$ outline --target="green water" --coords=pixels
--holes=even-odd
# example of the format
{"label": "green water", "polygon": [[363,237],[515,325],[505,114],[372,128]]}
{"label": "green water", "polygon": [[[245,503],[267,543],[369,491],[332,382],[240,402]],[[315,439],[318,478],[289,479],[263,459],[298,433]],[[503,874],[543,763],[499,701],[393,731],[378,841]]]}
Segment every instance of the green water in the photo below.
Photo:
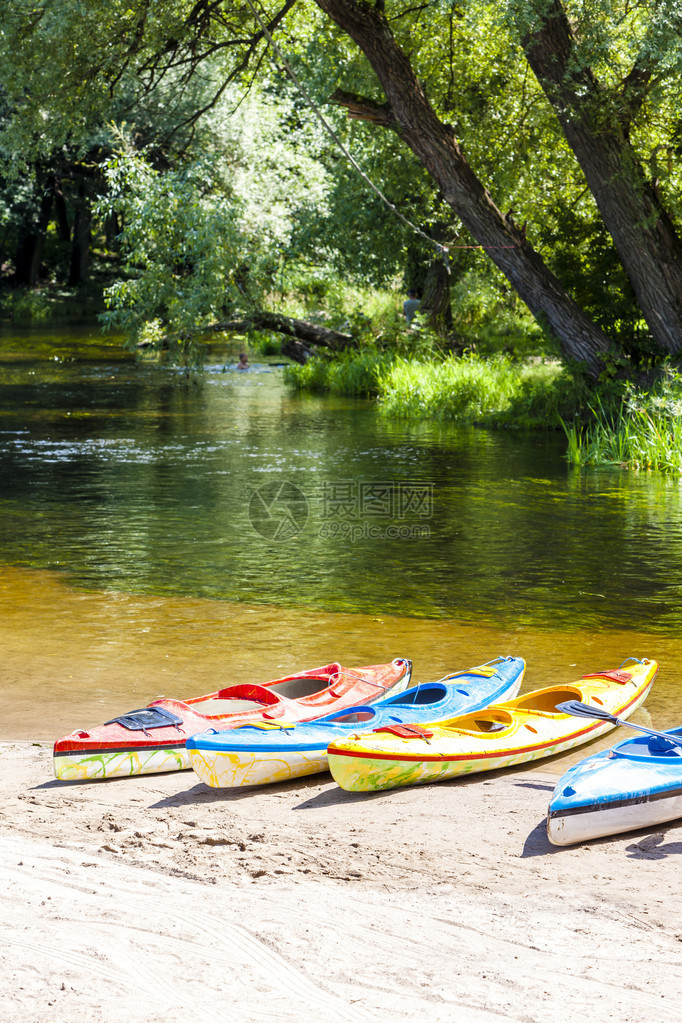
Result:
{"label": "green water", "polygon": [[385,422],[370,402],[301,395],[288,391],[280,367],[260,363],[244,374],[234,370],[234,353],[213,349],[205,371],[189,383],[175,370],[135,362],[116,339],[104,338],[94,329],[79,333],[6,330],[0,343],[0,561],[8,565],[57,570],[76,588],[191,597],[339,611],[454,619],[502,626],[632,629],[674,635],[682,624],[682,508],[679,483],[621,471],[579,471],[565,464],[563,435],[488,434],[478,430]]}

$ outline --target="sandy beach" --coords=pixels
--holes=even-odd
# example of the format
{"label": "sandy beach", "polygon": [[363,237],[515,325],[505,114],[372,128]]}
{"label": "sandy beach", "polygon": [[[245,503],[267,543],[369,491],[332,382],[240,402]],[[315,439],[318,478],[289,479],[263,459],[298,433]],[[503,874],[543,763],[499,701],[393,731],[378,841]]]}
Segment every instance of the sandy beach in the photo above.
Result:
{"label": "sandy beach", "polygon": [[501,772],[461,781],[361,796],[342,792],[328,775],[256,790],[220,791],[202,785],[192,771],[95,783],[60,783],[53,778],[49,743],[4,742],[0,785],[2,938],[0,953],[1,1020],[29,1023],[68,1023],[79,1017],[94,1023],[158,1023],[187,1017],[203,1021],[315,1023],[321,1019],[447,1023],[602,1021],[680,1020],[682,984],[682,923],[678,857],[682,851],[682,824],[559,850],[549,845],[545,830],[546,803],[563,767],[553,760],[540,768]]}

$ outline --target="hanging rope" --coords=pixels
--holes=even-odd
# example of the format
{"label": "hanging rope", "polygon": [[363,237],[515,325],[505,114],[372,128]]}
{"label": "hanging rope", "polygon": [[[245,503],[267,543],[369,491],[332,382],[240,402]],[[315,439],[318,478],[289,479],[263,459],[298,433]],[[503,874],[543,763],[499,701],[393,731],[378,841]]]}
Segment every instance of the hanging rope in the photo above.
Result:
{"label": "hanging rope", "polygon": [[477,248],[486,249],[514,249],[519,247],[515,245],[501,246],[491,246],[479,244],[475,245],[460,245],[450,246],[451,248],[460,249],[479,249]]}
{"label": "hanging rope", "polygon": [[345,157],[365,182],[388,208],[395,214],[402,223],[433,246],[442,257],[448,273],[450,273],[448,247],[437,242],[400,212],[397,208],[372,181],[347,148],[303,85],[278,46],[263,19],[257,10],[252,0],[247,0],[248,5],[261,28],[265,37],[282,66],[313,112]]}

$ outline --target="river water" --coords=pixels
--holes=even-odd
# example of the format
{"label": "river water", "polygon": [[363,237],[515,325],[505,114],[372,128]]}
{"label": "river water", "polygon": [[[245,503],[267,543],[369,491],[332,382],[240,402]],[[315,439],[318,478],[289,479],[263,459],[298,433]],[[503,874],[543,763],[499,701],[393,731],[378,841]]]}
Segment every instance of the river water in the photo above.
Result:
{"label": "river water", "polygon": [[524,689],[573,680],[583,673],[617,665],[629,655],[659,659],[661,670],[644,712],[660,727],[681,723],[676,665],[682,655],[682,493],[679,482],[616,470],[576,470],[565,463],[563,435],[502,433],[385,420],[371,402],[295,394],[285,386],[282,367],[263,361],[239,373],[234,352],[211,348],[205,370],[188,381],[176,370],[135,361],[116,338],[102,337],[96,329],[5,328],[0,337],[0,626],[4,654],[0,674],[7,703],[0,724],[0,738],[51,738],[140,705],[161,694],[190,697],[232,682],[260,680],[336,659],[352,667],[406,655],[414,660],[415,680],[429,680],[504,653],[522,656],[529,662]]}

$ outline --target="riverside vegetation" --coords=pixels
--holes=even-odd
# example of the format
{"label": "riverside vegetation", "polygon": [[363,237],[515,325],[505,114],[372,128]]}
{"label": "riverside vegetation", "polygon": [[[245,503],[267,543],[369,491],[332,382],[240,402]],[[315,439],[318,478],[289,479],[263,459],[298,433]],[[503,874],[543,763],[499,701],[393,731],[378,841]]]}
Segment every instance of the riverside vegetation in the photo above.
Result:
{"label": "riverside vegetation", "polygon": [[[382,414],[505,427],[565,429],[569,460],[679,472],[679,362],[682,357],[682,171],[678,160],[682,62],[678,0],[633,6],[620,0],[469,0],[461,5],[364,4],[355,0],[281,0],[259,14],[251,2],[184,0],[150,14],[149,0],[42,0],[10,6],[0,36],[0,304],[5,316],[36,316],[77,304],[81,314],[99,307],[104,325],[126,335],[129,344],[194,368],[207,336],[237,331],[250,345],[273,345],[272,331],[285,336],[283,351],[300,364],[287,372],[291,385],[375,398]],[[402,293],[409,286],[423,294],[420,330],[406,331],[398,315]]]}
{"label": "riverside vegetation", "polygon": [[[458,335],[458,352],[450,351],[443,338],[424,325],[408,332],[397,312],[399,295],[387,293],[362,296],[373,317],[365,319],[365,342],[359,349],[336,355],[320,354],[303,365],[288,365],[285,377],[295,389],[376,400],[379,413],[396,418],[468,424],[490,429],[563,429],[567,439],[566,459],[576,466],[605,465],[675,474],[682,473],[682,377],[669,362],[660,366],[652,381],[639,386],[615,373],[594,387],[579,374],[570,372],[536,328],[495,303],[491,309],[481,299],[486,292],[480,285],[475,292],[476,300],[455,307],[459,322],[469,336]],[[346,301],[351,306],[354,298],[347,294]]]}
{"label": "riverside vegetation", "polygon": [[510,356],[482,357],[472,352],[460,357],[449,355],[439,360],[400,356],[376,350],[369,350],[333,360],[316,359],[305,366],[288,367],[287,376],[295,387],[344,395],[376,397],[380,413],[399,418],[471,424],[488,428],[541,429],[563,428],[567,438],[566,460],[577,466],[605,465],[682,475],[682,377],[672,368],[650,388],[637,389],[631,384],[613,385],[609,391],[589,391],[581,380],[572,379],[557,361],[515,362]]}

